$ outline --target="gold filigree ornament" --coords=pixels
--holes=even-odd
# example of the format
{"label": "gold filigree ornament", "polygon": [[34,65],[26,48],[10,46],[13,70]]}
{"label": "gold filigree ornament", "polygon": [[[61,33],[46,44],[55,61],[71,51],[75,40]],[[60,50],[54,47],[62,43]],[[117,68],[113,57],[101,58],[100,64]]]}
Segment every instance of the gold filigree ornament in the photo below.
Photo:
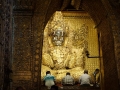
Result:
{"label": "gold filigree ornament", "polygon": [[78,47],[82,47],[87,48],[87,40],[86,40],[88,33],[88,26],[85,25],[87,24],[84,24],[80,27],[82,28],[79,28],[75,31],[74,32],[73,39],[72,37],[73,41],[73,46]]}

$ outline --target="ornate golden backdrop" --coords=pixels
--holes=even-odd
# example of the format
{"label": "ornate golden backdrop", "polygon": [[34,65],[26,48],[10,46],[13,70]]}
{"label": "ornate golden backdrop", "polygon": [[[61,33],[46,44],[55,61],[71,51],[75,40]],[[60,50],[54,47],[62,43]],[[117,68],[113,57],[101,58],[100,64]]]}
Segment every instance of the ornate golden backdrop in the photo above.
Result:
{"label": "ornate golden backdrop", "polygon": [[89,51],[91,57],[92,56],[99,56],[99,52],[98,39],[97,31],[94,27],[95,24],[94,23],[90,16],[87,13],[83,12],[63,12],[57,11],[51,18],[46,26],[45,30],[44,31],[44,37],[43,48],[42,59],[41,78],[44,79],[42,78],[46,75],[46,71],[49,70],[50,70],[52,74],[56,77],[57,82],[60,82],[62,78],[66,75],[66,72],[70,72],[73,77],[77,80],[78,80],[79,76],[82,74],[84,69],[88,69],[90,75],[96,68],[100,68],[100,65],[99,58],[87,58],[86,55],[85,50]]}

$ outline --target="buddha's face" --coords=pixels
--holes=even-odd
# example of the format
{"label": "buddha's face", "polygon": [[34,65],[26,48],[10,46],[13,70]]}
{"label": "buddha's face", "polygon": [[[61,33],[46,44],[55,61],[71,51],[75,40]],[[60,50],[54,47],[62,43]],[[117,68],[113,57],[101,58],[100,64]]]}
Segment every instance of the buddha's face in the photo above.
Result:
{"label": "buddha's face", "polygon": [[56,30],[55,32],[54,30],[52,37],[52,41],[53,45],[58,46],[62,46],[64,43],[64,39],[65,39],[63,30]]}

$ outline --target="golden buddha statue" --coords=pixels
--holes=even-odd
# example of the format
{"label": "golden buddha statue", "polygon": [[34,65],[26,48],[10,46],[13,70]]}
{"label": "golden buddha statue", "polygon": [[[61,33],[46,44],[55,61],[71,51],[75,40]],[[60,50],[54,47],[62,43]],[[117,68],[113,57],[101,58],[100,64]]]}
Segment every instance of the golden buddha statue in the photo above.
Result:
{"label": "golden buddha statue", "polygon": [[66,34],[62,28],[60,27],[58,27],[58,29],[54,31],[49,35],[48,34],[47,40],[50,40],[51,38],[51,41],[48,41],[53,43],[47,43],[46,46],[44,46],[43,50],[42,61],[41,74],[42,78],[46,75],[46,71],[50,70],[52,75],[53,74],[55,76],[56,80],[56,82],[60,83],[62,79],[66,74],[66,72],[70,72],[73,77],[78,81],[80,75],[83,73],[84,69],[84,52],[83,54],[84,48],[77,48],[77,49],[70,46],[72,45],[65,45],[65,40],[67,40],[65,36]]}

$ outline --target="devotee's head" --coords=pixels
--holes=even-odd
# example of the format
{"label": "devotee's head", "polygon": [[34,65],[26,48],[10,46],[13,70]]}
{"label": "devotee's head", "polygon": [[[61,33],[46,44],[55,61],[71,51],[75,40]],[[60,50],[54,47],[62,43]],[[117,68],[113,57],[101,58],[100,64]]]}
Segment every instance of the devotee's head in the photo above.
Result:
{"label": "devotee's head", "polygon": [[66,75],[70,75],[69,71],[68,73],[67,71]]}
{"label": "devotee's head", "polygon": [[58,90],[58,86],[54,85],[52,87],[51,85],[51,90]]}
{"label": "devotee's head", "polygon": [[84,70],[84,74],[88,74],[88,70]]}
{"label": "devotee's head", "polygon": [[48,71],[47,70],[46,75],[51,73],[49,72],[51,71]]}

